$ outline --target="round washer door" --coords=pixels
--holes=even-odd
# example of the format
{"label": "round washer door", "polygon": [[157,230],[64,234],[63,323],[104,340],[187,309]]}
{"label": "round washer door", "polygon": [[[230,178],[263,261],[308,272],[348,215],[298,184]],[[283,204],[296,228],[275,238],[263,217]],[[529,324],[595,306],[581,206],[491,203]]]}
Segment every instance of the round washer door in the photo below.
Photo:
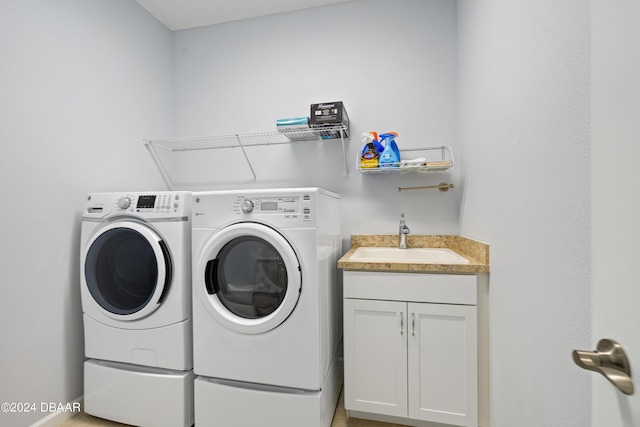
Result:
{"label": "round washer door", "polygon": [[253,223],[240,223],[228,227],[213,236],[205,246],[198,261],[198,272],[200,279],[199,293],[209,313],[222,325],[234,331],[249,334],[256,334],[274,329],[287,319],[296,306],[301,290],[301,274],[299,261],[293,249],[283,236],[269,226]]}
{"label": "round washer door", "polygon": [[120,221],[101,229],[88,243],[87,248],[82,259],[84,271],[85,284],[92,298],[104,314],[117,320],[133,320],[142,318],[154,311],[160,306],[163,296],[168,289],[171,278],[171,261],[167,247],[161,237],[153,230],[139,223],[124,221]]}

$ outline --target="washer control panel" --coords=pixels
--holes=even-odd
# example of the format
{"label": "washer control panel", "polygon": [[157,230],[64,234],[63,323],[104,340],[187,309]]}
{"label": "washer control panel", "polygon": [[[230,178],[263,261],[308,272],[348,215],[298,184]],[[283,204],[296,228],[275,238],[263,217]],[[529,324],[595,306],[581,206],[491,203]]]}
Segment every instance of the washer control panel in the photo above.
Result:
{"label": "washer control panel", "polygon": [[183,197],[179,194],[140,194],[138,195],[133,195],[123,196],[117,200],[118,208],[121,210],[139,213],[177,213],[181,206]]}
{"label": "washer control panel", "polygon": [[94,217],[101,217],[111,214],[131,214],[142,215],[146,217],[153,218],[181,217],[188,214],[190,204],[187,192],[158,192],[156,193],[94,193],[88,195],[85,214]]}

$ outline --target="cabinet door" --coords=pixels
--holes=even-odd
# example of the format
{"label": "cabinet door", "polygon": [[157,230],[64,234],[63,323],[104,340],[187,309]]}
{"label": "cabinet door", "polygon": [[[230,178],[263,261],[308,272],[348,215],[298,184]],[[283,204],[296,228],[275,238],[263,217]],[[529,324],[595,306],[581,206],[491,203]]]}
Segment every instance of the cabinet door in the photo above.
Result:
{"label": "cabinet door", "polygon": [[408,303],[409,393],[409,418],[463,426],[478,426],[477,357],[477,310],[475,306],[417,303]]}
{"label": "cabinet door", "polygon": [[351,410],[405,417],[407,416],[407,318],[405,302],[344,299],[345,382],[345,408]]}

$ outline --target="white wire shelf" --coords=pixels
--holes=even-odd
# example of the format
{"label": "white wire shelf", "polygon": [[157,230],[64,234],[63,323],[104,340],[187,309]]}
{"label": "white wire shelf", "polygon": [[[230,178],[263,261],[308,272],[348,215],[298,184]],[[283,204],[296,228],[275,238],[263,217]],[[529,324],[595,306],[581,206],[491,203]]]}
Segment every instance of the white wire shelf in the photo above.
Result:
{"label": "white wire shelf", "polygon": [[184,151],[218,149],[285,144],[299,142],[338,139],[347,138],[348,130],[347,126],[336,126],[338,127],[316,128],[304,128],[292,130],[253,133],[207,136],[174,138],[152,139],[144,140],[145,144],[164,148],[173,151]]}
{"label": "white wire shelf", "polygon": [[171,152],[182,152],[204,150],[240,148],[255,181],[257,179],[254,169],[245,149],[250,147],[324,141],[340,141],[344,155],[345,170],[348,175],[348,165],[344,140],[348,138],[348,126],[341,125],[332,127],[314,128],[306,128],[265,132],[226,135],[170,138],[148,139],[143,140],[144,143],[157,166],[165,182],[169,188],[174,188],[175,184],[157,149],[161,149]]}
{"label": "white wire shelf", "polygon": [[362,167],[360,163],[361,155],[358,154],[356,160],[357,170],[364,174],[393,174],[415,172],[421,173],[440,172],[446,171],[454,166],[455,162],[452,150],[450,146],[435,146],[400,150],[401,156],[401,162],[388,163],[388,166],[370,168]]}

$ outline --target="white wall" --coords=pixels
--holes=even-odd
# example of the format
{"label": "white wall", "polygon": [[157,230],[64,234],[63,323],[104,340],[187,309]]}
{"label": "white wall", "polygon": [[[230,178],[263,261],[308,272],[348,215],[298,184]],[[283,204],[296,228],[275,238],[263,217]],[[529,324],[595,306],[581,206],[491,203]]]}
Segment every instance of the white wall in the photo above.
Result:
{"label": "white wall", "polygon": [[637,285],[638,247],[637,243],[640,238],[640,193],[637,186],[640,181],[638,131],[638,118],[640,114],[640,86],[637,81],[640,74],[640,28],[637,24],[640,16],[640,2],[633,0],[615,1],[591,0],[592,24],[592,83],[591,87],[592,141],[592,332],[591,350],[604,338],[611,338],[622,345],[631,367],[635,393],[631,396],[624,395],[602,376],[586,371],[592,382],[592,427],[609,426],[634,427],[640,425],[640,396],[638,379],[640,363],[640,312],[638,308],[640,289]]}
{"label": "white wall", "polygon": [[[448,144],[456,145],[456,2],[451,0],[366,0],[183,31],[175,32],[176,82],[176,132],[177,136],[222,135],[275,130],[277,118],[308,116],[311,103],[344,100],[350,119],[352,139],[348,142],[349,173],[347,177],[339,141],[246,149],[256,169],[257,181],[253,182],[239,150],[217,150],[209,158],[202,151],[187,157],[186,168],[197,175],[177,174],[192,189],[196,180],[216,180],[203,188],[320,186],[342,195],[343,231],[346,238],[353,233],[396,233],[400,214],[404,212],[413,233],[457,233],[459,228],[460,193],[433,191],[398,192],[397,187],[437,184],[443,180],[457,184],[456,172],[432,175],[363,176],[356,169],[356,157],[362,148],[361,133],[371,131],[399,133],[398,143],[401,149]],[[235,170],[224,169],[224,163],[230,163]]]}
{"label": "white wall", "polygon": [[[224,182],[210,187],[320,185],[343,195],[343,232],[345,239],[352,233],[394,233],[398,214],[404,210],[413,233],[455,232],[490,243],[491,247],[491,425],[495,427],[589,425],[589,379],[571,363],[571,349],[589,347],[590,301],[590,258],[589,9],[587,0],[506,2],[496,0],[394,1],[352,1],[341,5],[179,32],[175,36],[176,76],[176,131],[184,135],[221,134],[270,130],[276,118],[306,114],[309,102],[344,100],[350,113],[353,136],[348,147],[352,170],[345,179],[338,150],[325,154],[308,147],[270,147],[256,154],[258,183]],[[359,134],[372,129],[399,131],[401,147],[452,142],[460,164],[452,174],[413,177],[363,176],[353,169],[353,160],[361,145]],[[446,195],[436,192],[396,193],[397,186],[432,184],[452,179],[457,188]],[[224,180],[226,170],[198,153],[201,169]],[[338,49],[317,52],[318,38],[339,34]],[[294,162],[309,158],[309,152],[327,171]],[[241,166],[241,153],[219,154],[223,160]],[[237,174],[249,178],[245,169]]]}
{"label": "white wall", "polygon": [[[350,115],[353,137],[348,145],[351,172],[345,177],[339,150],[333,144],[295,145],[256,151],[257,183],[247,182],[248,173],[220,183],[217,164],[207,165],[214,182],[204,188],[320,185],[343,195],[343,233],[394,233],[403,210],[413,233],[461,233],[491,244],[491,390],[492,427],[589,425],[589,378],[571,364],[570,349],[589,347],[589,27],[588,0],[507,2],[496,0],[359,0],[339,5],[179,32],[171,34],[129,0],[33,0],[4,3],[0,21],[0,114],[4,119],[0,131],[0,173],[5,185],[0,208],[0,270],[3,274],[0,302],[3,323],[0,352],[1,401],[66,402],[82,394],[82,331],[78,283],[79,212],[85,192],[164,187],[140,140],[149,136],[219,134],[271,130],[277,118],[307,114],[311,102],[344,100]],[[354,159],[361,146],[359,134],[371,130],[400,132],[400,148],[451,143],[461,164],[444,175],[362,176],[355,170]],[[435,191],[396,193],[397,186],[436,184],[442,180],[453,182],[457,188],[445,194]],[[2,415],[0,425],[28,425],[45,414]],[[234,153],[220,156],[222,161],[240,165]]]}
{"label": "white wall", "polygon": [[571,349],[590,348],[590,11],[589,0],[532,0],[513,2],[494,0],[459,0],[459,133],[464,159],[462,170],[466,183],[464,210],[461,233],[491,243],[491,427],[527,426],[531,427],[590,426],[590,377],[576,367],[571,360]]}
{"label": "white wall", "polygon": [[37,413],[22,414],[0,413],[0,425],[26,426],[48,414],[40,412],[40,402],[66,403],[82,395],[83,338],[79,288],[79,218],[85,192],[165,188],[141,141],[152,132],[172,132],[172,68],[171,33],[132,1],[74,0],[27,0],[23,1],[3,1],[0,16],[0,147],[0,178],[3,188],[0,204],[0,273],[0,314],[2,321],[0,332],[0,402],[36,402]]}
{"label": "white wall", "polygon": [[[439,141],[452,142],[460,163],[459,172],[445,175],[445,180],[453,180],[458,189],[444,195],[437,192],[396,193],[396,186],[438,183],[444,177],[363,177],[353,170],[344,179],[337,150],[325,156],[310,149],[271,147],[258,154],[258,183],[223,183],[219,186],[257,186],[320,185],[343,195],[343,233],[394,233],[398,214],[404,210],[414,233],[458,232],[491,244],[491,426],[528,426],[587,425],[590,419],[588,378],[571,364],[570,350],[589,346],[590,301],[589,112],[589,2],[503,2],[495,0],[425,1],[364,1],[175,33],[177,134],[193,135],[259,131],[272,128],[276,118],[305,114],[309,102],[343,100],[348,107],[352,123],[349,160],[353,159],[361,146],[358,135],[371,129],[399,131],[404,147]],[[339,34],[343,44],[328,57],[314,50],[320,36]],[[325,172],[292,163],[307,156],[309,152],[327,168]],[[226,173],[209,159],[199,158],[207,173]],[[234,153],[233,165],[241,164],[240,153]],[[394,60],[392,65],[382,66],[385,58]]]}

